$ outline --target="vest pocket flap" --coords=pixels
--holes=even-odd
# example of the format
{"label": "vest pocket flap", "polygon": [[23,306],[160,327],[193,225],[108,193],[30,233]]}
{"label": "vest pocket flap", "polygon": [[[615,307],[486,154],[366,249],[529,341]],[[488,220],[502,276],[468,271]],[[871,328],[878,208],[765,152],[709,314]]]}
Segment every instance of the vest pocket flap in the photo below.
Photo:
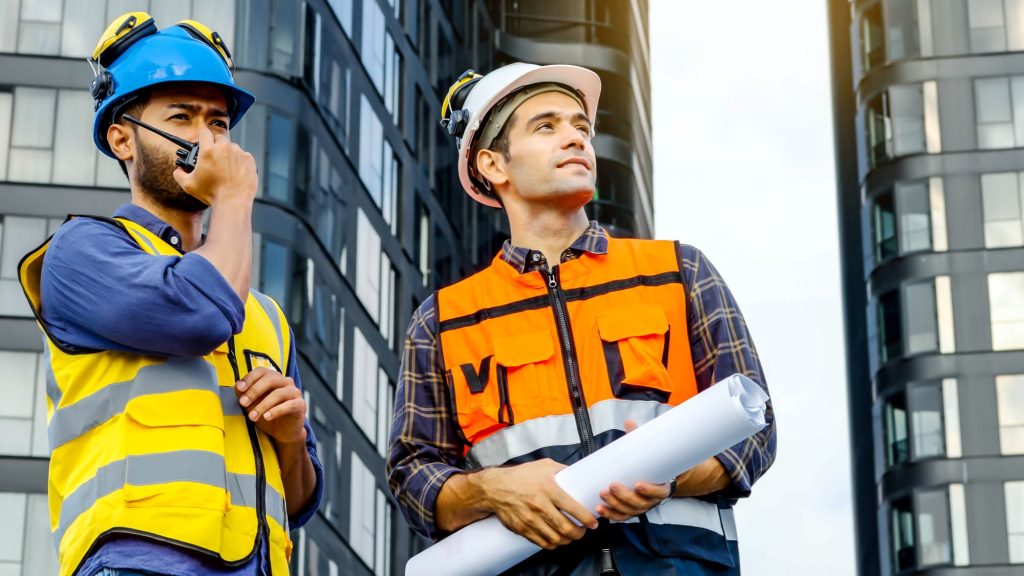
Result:
{"label": "vest pocket flap", "polygon": [[219,397],[207,390],[183,390],[174,392],[144,395],[133,398],[126,404],[124,412],[128,418],[142,425],[153,428],[159,427],[197,425],[210,426],[224,430],[224,416]]}
{"label": "vest pocket flap", "polygon": [[552,340],[552,334],[548,331],[538,331],[519,335],[495,341],[495,361],[499,364],[506,367],[514,367],[546,361],[554,355],[554,346]]}
{"label": "vest pocket flap", "polygon": [[607,342],[622,340],[627,338],[652,335],[664,335],[668,330],[668,323],[665,311],[657,307],[646,306],[642,307],[633,307],[616,309],[602,315],[598,319],[598,328],[601,339]]}

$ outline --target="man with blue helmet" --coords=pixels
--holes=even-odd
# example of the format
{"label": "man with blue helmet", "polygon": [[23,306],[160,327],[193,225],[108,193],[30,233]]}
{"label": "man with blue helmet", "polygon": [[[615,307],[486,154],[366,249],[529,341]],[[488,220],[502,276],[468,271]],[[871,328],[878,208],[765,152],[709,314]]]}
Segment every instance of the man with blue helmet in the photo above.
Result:
{"label": "man with blue helmet", "polygon": [[[95,146],[121,164],[131,187],[131,200],[111,217],[72,216],[48,241],[25,257],[19,267],[20,280],[46,338],[48,427],[51,456],[48,485],[51,524],[63,576],[155,574],[173,576],[287,574],[292,545],[287,532],[312,517],[323,491],[322,473],[300,386],[292,334],[282,310],[271,298],[250,289],[252,269],[252,206],[259,183],[254,158],[231,141],[229,133],[255,99],[233,83],[230,52],[219,34],[190,19],[160,30],[144,11],[120,15],[104,32],[94,54]],[[210,213],[206,236],[201,231],[207,209]]]}

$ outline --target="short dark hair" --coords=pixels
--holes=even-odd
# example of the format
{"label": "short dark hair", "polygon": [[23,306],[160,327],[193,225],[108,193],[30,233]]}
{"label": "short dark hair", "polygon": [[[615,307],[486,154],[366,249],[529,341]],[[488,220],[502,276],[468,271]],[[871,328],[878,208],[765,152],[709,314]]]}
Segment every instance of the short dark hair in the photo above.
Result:
{"label": "short dark hair", "polygon": [[[132,100],[118,108],[115,113],[117,117],[114,121],[124,126],[131,127],[137,134],[137,127],[123,118],[126,113],[136,118],[140,117],[143,111],[149,102],[149,96],[147,92],[141,92],[132,98]],[[128,174],[126,165],[122,160],[118,159],[117,161],[125,177],[128,178]],[[106,133],[101,136],[106,139]]]}

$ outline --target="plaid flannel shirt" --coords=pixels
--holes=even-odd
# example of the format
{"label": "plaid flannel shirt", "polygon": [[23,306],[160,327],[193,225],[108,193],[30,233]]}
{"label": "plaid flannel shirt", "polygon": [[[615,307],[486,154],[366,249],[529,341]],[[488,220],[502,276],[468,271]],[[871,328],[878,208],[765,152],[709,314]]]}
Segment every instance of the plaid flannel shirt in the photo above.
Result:
{"label": "plaid flannel shirt", "polygon": [[[445,535],[434,523],[434,506],[441,487],[452,474],[464,472],[463,449],[457,430],[458,422],[450,409],[449,392],[443,373],[437,338],[436,295],[431,295],[415,310],[406,335],[396,396],[387,465],[388,480],[408,522],[417,532],[435,539]],[[734,373],[740,373],[754,380],[767,392],[763,371],[744,319],[728,287],[704,254],[692,246],[680,245],[681,263],[684,286],[689,290],[688,315],[689,338],[696,380],[700,391]],[[772,465],[776,451],[775,420],[770,400],[766,412],[767,428],[716,456],[732,479],[732,485],[720,493],[727,499],[749,496],[752,484]],[[583,253],[604,254],[609,249],[605,232],[595,221],[561,256],[562,262],[574,259]],[[542,252],[511,245],[506,239],[500,257],[520,273],[548,269]]]}

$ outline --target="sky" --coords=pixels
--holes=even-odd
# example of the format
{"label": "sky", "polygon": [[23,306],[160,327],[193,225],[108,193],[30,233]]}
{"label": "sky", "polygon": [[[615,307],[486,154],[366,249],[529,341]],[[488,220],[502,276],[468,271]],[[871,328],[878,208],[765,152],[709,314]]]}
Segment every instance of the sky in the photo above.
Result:
{"label": "sky", "polygon": [[819,0],[787,0],[786,6],[761,0],[650,0],[650,32],[654,175],[655,236],[678,240],[700,248],[719,270],[740,304],[764,367],[778,422],[777,462],[755,486],[751,497],[736,506],[743,576],[855,575],[847,406],[832,127],[829,53],[826,3]]}

